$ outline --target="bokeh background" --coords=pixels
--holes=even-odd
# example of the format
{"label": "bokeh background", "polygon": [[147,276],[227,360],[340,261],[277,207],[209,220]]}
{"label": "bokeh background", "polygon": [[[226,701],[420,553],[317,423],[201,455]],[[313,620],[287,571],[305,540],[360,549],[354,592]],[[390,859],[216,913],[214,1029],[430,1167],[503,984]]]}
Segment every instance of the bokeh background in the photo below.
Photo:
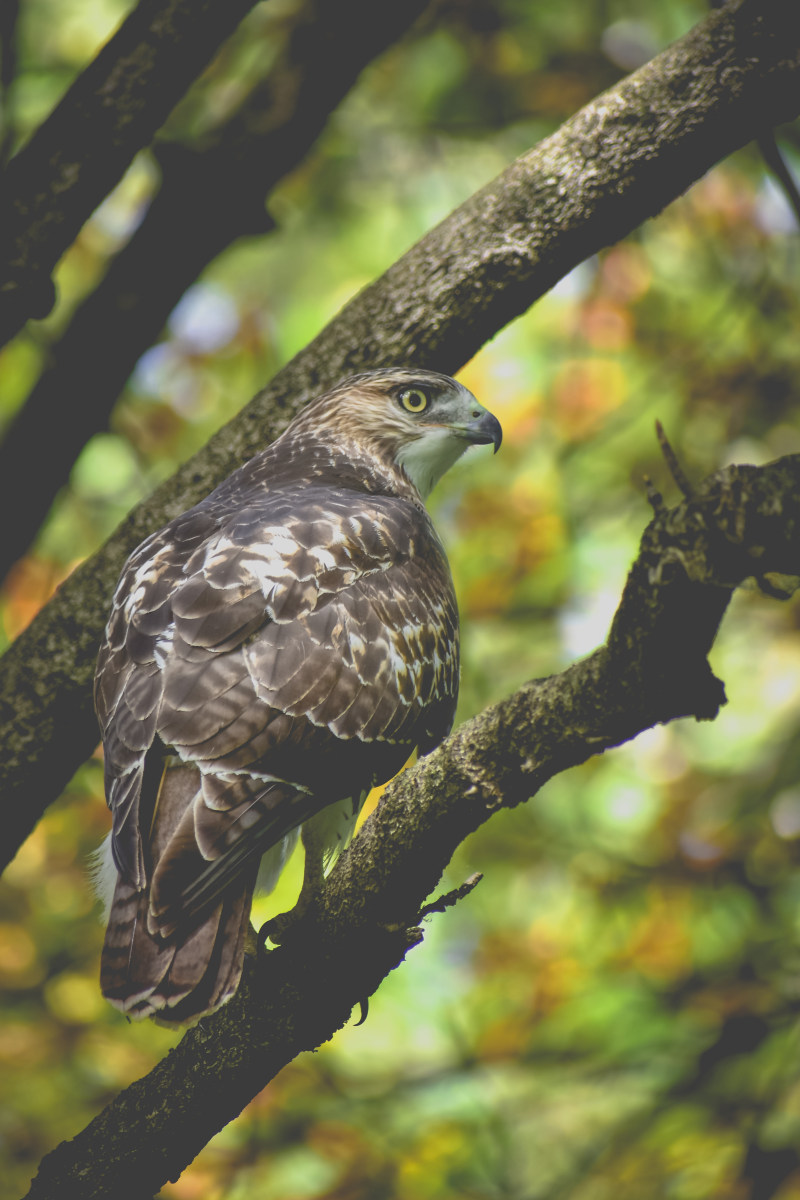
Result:
{"label": "bokeh background", "polygon": [[[167,1200],[457,1200],[643,1200],[791,1200],[800,1196],[800,616],[797,608],[744,589],[736,596],[711,660],[730,697],[716,723],[675,722],[556,778],[525,806],[498,815],[459,849],[443,885],[456,886],[478,869],[485,879],[455,910],[428,920],[425,941],[373,997],[367,1022],[289,1065],[162,1195]],[[653,435],[658,417],[694,480],[733,460],[759,463],[800,449],[800,245],[796,217],[754,146],[725,161],[652,222],[577,270],[481,351],[459,376],[502,421],[506,438],[499,457],[473,450],[439,487],[430,504],[451,556],[463,616],[462,719],[529,678],[558,671],[602,642],[649,512],[643,480],[649,474],[671,503],[677,498]],[[704,4],[687,0],[560,0],[560,4],[445,0],[365,72],[305,161],[271,195],[275,232],[235,244],[183,297],[158,343],[141,358],[106,427],[88,442],[30,552],[14,567],[0,594],[0,640],[12,641],[73,567],[100,544],[130,507],[208,438],[349,299],[440,218],[578,108],[704,16]],[[98,757],[81,769],[0,880],[0,1176],[9,1196],[21,1194],[43,1153],[82,1127],[118,1090],[148,1070],[177,1038],[151,1024],[129,1024],[100,999],[97,978],[102,929],[87,881],[87,857],[108,829]],[[146,152],[89,222],[58,268],[59,306],[0,353],[0,420],[11,421],[46,361],[49,346],[140,220],[158,174]],[[23,0],[13,100],[18,140],[36,127],[130,7],[118,0]],[[183,138],[229,111],[263,69],[293,3],[276,0],[256,8],[169,123],[167,132]],[[788,166],[800,175],[798,127],[778,131]],[[260,917],[292,904],[298,862]]]}

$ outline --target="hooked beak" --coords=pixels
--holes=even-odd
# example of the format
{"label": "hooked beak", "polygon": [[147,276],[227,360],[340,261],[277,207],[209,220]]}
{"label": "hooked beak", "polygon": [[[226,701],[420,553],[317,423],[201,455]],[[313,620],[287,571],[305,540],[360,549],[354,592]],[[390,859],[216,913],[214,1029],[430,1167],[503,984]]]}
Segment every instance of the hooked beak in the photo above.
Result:
{"label": "hooked beak", "polygon": [[494,447],[494,454],[498,451],[502,442],[502,428],[496,417],[488,411],[484,411],[480,417],[460,427],[459,432],[469,441],[474,444],[487,444],[492,443]]}

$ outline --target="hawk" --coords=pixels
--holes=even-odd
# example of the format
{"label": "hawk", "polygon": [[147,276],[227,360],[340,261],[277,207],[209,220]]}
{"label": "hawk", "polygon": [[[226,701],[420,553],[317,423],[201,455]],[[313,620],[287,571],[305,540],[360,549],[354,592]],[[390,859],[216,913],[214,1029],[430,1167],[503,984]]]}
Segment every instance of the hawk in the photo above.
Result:
{"label": "hawk", "polygon": [[273,887],[301,829],[307,858],[301,904],[348,840],[368,791],[393,777],[415,749],[425,755],[447,735],[453,721],[459,682],[457,603],[445,553],[423,502],[433,485],[472,443],[501,445],[501,425],[461,384],[437,372],[388,369],[353,376],[308,404],[277,440],[236,471],[206,498],[144,541],[128,559],[118,583],[95,674],[95,704],[104,744],[106,795],[113,819],[111,835],[100,851],[98,886],[110,909],[101,965],[101,991],[123,1013],[178,1022],[212,1011],[234,995],[239,982],[254,887]]}

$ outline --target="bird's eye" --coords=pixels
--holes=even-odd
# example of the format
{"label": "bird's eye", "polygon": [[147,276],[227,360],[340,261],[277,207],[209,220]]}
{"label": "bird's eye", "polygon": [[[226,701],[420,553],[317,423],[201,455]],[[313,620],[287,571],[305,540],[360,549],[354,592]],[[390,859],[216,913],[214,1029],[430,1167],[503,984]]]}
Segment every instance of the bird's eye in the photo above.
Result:
{"label": "bird's eye", "polygon": [[418,389],[407,389],[399,393],[399,400],[404,409],[412,413],[419,413],[425,410],[428,404],[428,398],[424,392]]}

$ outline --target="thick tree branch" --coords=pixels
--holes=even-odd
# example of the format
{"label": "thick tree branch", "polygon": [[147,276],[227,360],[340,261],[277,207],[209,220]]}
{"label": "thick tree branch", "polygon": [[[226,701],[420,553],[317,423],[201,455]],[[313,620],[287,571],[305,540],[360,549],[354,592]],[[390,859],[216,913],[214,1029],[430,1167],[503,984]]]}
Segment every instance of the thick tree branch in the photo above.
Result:
{"label": "thick tree branch", "polygon": [[71,88],[53,112],[5,169],[0,217],[0,346],[4,345],[30,317],[43,317],[50,311],[56,295],[49,275],[90,214],[119,180],[137,152],[147,145],[182,95],[251,8],[256,0],[142,0]]}
{"label": "thick tree branch", "polygon": [[320,902],[308,912],[288,943],[263,958],[249,960],[242,987],[230,1003],[187,1033],[177,1048],[146,1077],[129,1087],[79,1135],[43,1160],[29,1200],[66,1194],[88,1197],[147,1195],[178,1175],[216,1131],[235,1116],[287,1061],[328,1039],[421,938],[420,909],[460,842],[499,809],[523,802],[555,774],[632,737],[649,726],[686,715],[713,718],[725,697],[705,659],[735,586],[756,571],[800,575],[800,456],[794,455],[762,468],[739,466],[720,471],[674,509],[662,509],[647,527],[606,644],[585,660],[548,679],[534,681],[461,727],[442,747],[392,783],[379,806],[326,883]]}
{"label": "thick tree branch", "polygon": [[[169,143],[155,147],[162,170],[162,185],[145,218],[90,297],[79,307],[61,338],[49,349],[47,366],[0,446],[0,511],[15,510],[17,520],[7,529],[0,552],[0,579],[29,546],[86,440],[106,425],[115,402],[138,358],[157,338],[177,300],[211,260],[238,238],[266,232],[271,224],[264,206],[265,196],[305,155],[331,114],[367,63],[405,32],[424,9],[429,0],[405,0],[388,8],[367,0],[309,0],[295,16],[286,45],[263,82],[236,113],[195,150]],[[47,473],[20,473],[18,466],[38,443],[43,428],[51,443]],[[64,403],[64,397],[80,397],[80,403]]]}
{"label": "thick tree branch", "polygon": [[451,372],[578,262],[628,232],[665,205],[721,157],[754,136],[763,127],[791,118],[800,106],[800,7],[787,0],[741,0],[711,15],[682,40],[595,101],[453,213],[357,298],[192,460],[127,517],[111,539],[73,575],[4,657],[0,666],[0,799],[5,832],[3,858],[6,862],[98,739],[89,699],[93,664],[112,590],[125,556],[143,537],[208,492],[223,477],[277,435],[294,412],[313,395],[352,370],[409,362]]}

